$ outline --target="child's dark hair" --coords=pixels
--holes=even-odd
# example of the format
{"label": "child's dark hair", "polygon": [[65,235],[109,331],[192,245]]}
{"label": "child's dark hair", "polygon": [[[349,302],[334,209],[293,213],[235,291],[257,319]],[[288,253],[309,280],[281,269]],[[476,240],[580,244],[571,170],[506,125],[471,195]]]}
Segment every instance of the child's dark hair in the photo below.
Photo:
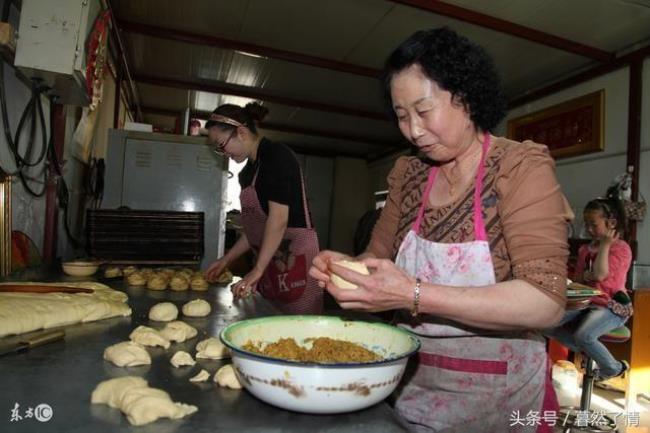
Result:
{"label": "child's dark hair", "polygon": [[616,219],[616,226],[615,228],[618,234],[623,237],[626,235],[627,227],[627,223],[624,209],[621,200],[615,196],[609,196],[606,198],[599,198],[589,201],[584,208],[584,212],[591,211],[601,211],[603,215],[606,219]]}

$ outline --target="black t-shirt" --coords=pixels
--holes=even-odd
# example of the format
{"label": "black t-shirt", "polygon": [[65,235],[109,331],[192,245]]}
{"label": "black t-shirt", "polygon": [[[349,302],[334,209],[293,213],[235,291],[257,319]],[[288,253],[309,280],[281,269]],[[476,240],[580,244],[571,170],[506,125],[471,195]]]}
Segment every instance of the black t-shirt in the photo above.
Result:
{"label": "black t-shirt", "polygon": [[255,172],[259,168],[255,186],[259,201],[264,211],[268,216],[269,201],[289,206],[289,214],[288,227],[306,227],[299,163],[290,148],[284,144],[273,142],[263,137],[258,148],[256,161],[249,160],[239,174],[239,182],[242,189],[251,185]]}

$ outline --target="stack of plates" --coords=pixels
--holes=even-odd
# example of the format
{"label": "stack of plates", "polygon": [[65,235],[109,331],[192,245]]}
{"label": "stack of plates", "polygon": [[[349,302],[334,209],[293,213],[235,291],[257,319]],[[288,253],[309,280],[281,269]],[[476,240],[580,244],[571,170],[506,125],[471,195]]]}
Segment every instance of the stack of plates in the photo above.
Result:
{"label": "stack of plates", "polygon": [[590,298],[600,295],[602,292],[598,289],[587,286],[577,283],[572,283],[568,285],[567,292],[567,296],[568,300],[566,308],[569,309],[579,309],[584,308],[588,306],[590,302]]}

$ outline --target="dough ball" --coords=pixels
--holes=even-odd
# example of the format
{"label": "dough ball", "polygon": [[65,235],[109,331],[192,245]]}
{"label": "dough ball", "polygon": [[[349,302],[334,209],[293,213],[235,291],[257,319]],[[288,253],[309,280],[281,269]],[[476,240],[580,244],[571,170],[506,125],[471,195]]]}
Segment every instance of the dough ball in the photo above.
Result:
{"label": "dough ball", "polygon": [[[361,274],[365,275],[369,275],[369,271],[365,264],[359,262],[343,260],[341,261],[333,262],[336,264],[344,267]],[[342,289],[356,289],[359,287],[354,284],[347,281],[336,274],[332,273],[331,276],[331,281],[337,286]]]}
{"label": "dough ball", "polygon": [[140,377],[134,376],[126,376],[117,378],[104,381],[97,385],[91,396],[91,404],[106,404],[113,408],[118,408],[126,391],[133,388],[143,388],[149,386],[146,380]]}
{"label": "dough ball", "polygon": [[135,342],[145,346],[152,346],[150,347],[160,346],[166,349],[170,347],[170,342],[164,337],[156,330],[152,328],[145,326],[141,325],[136,328],[129,336],[130,339]]}
{"label": "dough ball", "polygon": [[137,268],[134,266],[128,266],[122,270],[123,275],[126,277],[127,277],[137,271]]}
{"label": "dough ball", "polygon": [[241,389],[242,386],[237,377],[234,370],[232,364],[228,364],[223,366],[218,370],[213,379],[219,386],[234,389]]}
{"label": "dough ball", "polygon": [[104,271],[104,277],[107,278],[113,278],[120,277],[123,275],[122,271],[119,267],[115,266],[109,266],[111,267],[107,267]]}
{"label": "dough ball", "polygon": [[139,272],[141,272],[143,276],[147,279],[151,277],[154,273],[153,269],[149,268],[144,268]]}
{"label": "dough ball", "polygon": [[149,278],[147,282],[147,288],[151,290],[165,290],[167,286],[167,280],[163,275],[157,274],[155,274],[150,277]]}
{"label": "dough ball", "polygon": [[115,408],[119,408],[124,413],[131,424],[137,426],[150,423],[160,418],[178,419],[198,411],[196,406],[173,402],[168,393],[162,390],[148,387],[147,382],[140,378],[132,377],[125,377],[101,382],[92,393],[91,400],[93,404],[103,403]]}
{"label": "dough ball", "polygon": [[149,319],[156,321],[168,322],[174,320],[178,317],[179,312],[177,306],[170,302],[163,302],[155,305],[150,309],[149,314]]}
{"label": "dough ball", "polygon": [[183,342],[188,339],[195,337],[199,332],[193,327],[181,321],[173,321],[168,323],[167,323],[164,329],[160,331],[161,335],[170,341],[179,342]]}
{"label": "dough ball", "polygon": [[177,274],[171,278],[170,285],[170,289],[174,291],[184,291],[188,290],[189,286],[189,280],[183,275],[179,275]]}
{"label": "dough ball", "polygon": [[163,275],[168,279],[172,279],[171,278],[175,273],[175,271],[173,269],[169,268],[163,268],[159,270],[159,273]]}
{"label": "dough ball", "polygon": [[198,374],[189,379],[190,382],[204,382],[208,380],[210,376],[210,375],[206,370],[202,369]]}
{"label": "dough ball", "polygon": [[111,362],[117,366],[122,367],[127,367],[151,364],[151,357],[144,347],[140,344],[131,341],[127,341],[112,345],[106,348],[103,354],[104,359]]}
{"label": "dough ball", "polygon": [[229,358],[230,354],[228,349],[217,337],[211,337],[198,343],[196,347],[197,352],[196,359],[222,359]]}
{"label": "dough ball", "polygon": [[178,368],[182,366],[192,366],[196,364],[196,362],[188,352],[183,351],[179,351],[174,354],[170,360],[170,362],[174,367]]}
{"label": "dough ball", "polygon": [[210,314],[211,310],[211,306],[207,301],[200,299],[195,299],[183,305],[182,309],[183,315],[190,317],[204,317]]}
{"label": "dough ball", "polygon": [[146,279],[144,275],[140,272],[137,271],[132,273],[127,277],[127,283],[131,286],[144,286],[146,283]]}
{"label": "dough ball", "polygon": [[190,279],[190,283],[192,290],[199,291],[207,291],[209,285],[208,283],[202,275],[197,275],[199,276],[193,276],[191,280]]}
{"label": "dough ball", "polygon": [[226,269],[217,277],[215,282],[219,284],[230,284],[232,281],[234,276],[233,275],[231,271],[227,269]]}

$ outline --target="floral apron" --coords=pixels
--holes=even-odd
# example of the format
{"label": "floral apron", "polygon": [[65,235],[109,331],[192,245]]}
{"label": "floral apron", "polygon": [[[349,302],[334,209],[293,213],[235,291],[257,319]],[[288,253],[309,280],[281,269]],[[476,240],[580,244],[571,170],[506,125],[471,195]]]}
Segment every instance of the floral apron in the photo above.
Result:
{"label": "floral apron", "polygon": [[[417,323],[400,323],[420,337],[422,346],[417,358],[407,374],[404,387],[398,390],[396,408],[419,432],[538,432],[553,432],[542,415],[552,415],[558,408],[548,372],[548,363],[544,341],[538,334],[531,332],[511,333],[507,335],[472,328],[459,323],[429,315],[420,315]],[[430,283],[443,285],[481,288],[495,283],[495,275],[481,209],[481,193],[485,169],[484,163],[490,140],[489,134],[485,134],[482,155],[475,183],[473,212],[475,235],[474,242],[445,244],[430,241],[418,235],[428,198],[437,173],[437,166],[431,169],[417,218],[401,245],[395,263],[410,274]],[[532,414],[537,416],[527,420],[522,420]]]}
{"label": "floral apron", "polygon": [[[323,290],[318,286],[317,281],[308,275],[308,269],[319,250],[317,234],[313,227],[307,206],[305,188],[301,172],[301,184],[305,219],[307,227],[303,228],[288,227],[285,231],[281,244],[266,269],[263,275],[257,284],[257,290],[279,310],[287,314],[317,314],[322,312],[323,302]],[[258,255],[262,244],[267,216],[260,203],[255,187],[259,166],[251,183],[251,185],[241,190],[240,197],[242,212],[241,216],[243,228],[253,252]]]}

